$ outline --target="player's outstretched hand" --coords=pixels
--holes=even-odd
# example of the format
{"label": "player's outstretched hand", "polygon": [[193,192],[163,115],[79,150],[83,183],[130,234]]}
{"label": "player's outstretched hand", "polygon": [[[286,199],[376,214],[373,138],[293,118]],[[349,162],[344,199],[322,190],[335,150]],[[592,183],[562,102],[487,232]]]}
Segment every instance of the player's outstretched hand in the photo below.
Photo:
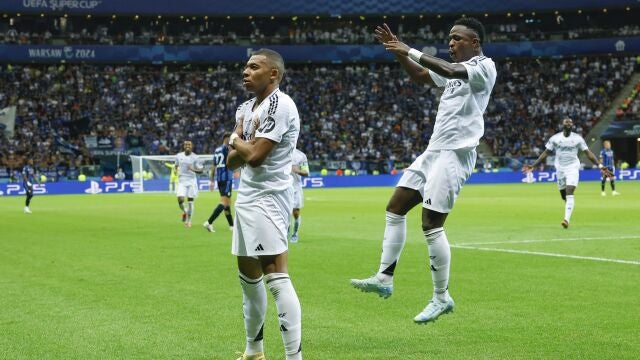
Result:
{"label": "player's outstretched hand", "polygon": [[604,167],[600,169],[601,172],[603,177],[611,179],[613,179],[614,176],[613,175],[609,169],[605,167]]}
{"label": "player's outstretched hand", "polygon": [[522,167],[522,172],[525,174],[529,173],[533,171],[533,166],[526,164],[525,163]]}
{"label": "player's outstretched hand", "polygon": [[386,50],[390,51],[396,55],[407,56],[410,49],[410,47],[404,43],[400,41],[396,40],[391,40],[393,41],[386,42],[383,44]]}
{"label": "player's outstretched hand", "polygon": [[376,39],[382,43],[386,43],[390,41],[398,41],[398,37],[394,34],[386,23],[384,23],[383,26],[377,26],[375,30],[375,35]]}

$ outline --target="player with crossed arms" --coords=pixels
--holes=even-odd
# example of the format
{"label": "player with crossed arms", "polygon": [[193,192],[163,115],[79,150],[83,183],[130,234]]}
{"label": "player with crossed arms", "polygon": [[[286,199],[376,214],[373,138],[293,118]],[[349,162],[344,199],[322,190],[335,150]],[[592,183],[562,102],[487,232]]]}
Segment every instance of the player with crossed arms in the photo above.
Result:
{"label": "player with crossed arms", "polygon": [[246,340],[245,351],[241,354],[240,360],[265,360],[263,349],[263,327],[267,309],[267,286],[273,295],[278,313],[278,320],[287,360],[302,360],[301,335],[301,308],[299,300],[288,273],[288,249],[287,234],[293,199],[292,168],[292,155],[296,145],[300,129],[300,121],[297,107],[291,98],[278,89],[284,75],[284,62],[280,54],[270,49],[260,49],[252,54],[243,71],[243,82],[246,89],[256,97],[240,105],[236,113],[236,130],[229,139],[229,146],[233,149],[229,152],[227,166],[231,169],[242,168],[235,209],[236,214],[232,239],[232,254],[236,256],[243,297],[243,312]]}

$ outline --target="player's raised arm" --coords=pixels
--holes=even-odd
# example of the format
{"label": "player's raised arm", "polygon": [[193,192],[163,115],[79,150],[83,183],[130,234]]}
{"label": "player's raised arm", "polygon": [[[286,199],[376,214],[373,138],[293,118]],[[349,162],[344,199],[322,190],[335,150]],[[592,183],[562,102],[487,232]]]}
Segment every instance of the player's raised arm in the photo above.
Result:
{"label": "player's raised arm", "polygon": [[590,149],[587,148],[587,149],[582,152],[588,157],[591,162],[599,168],[603,176],[606,177],[611,178],[613,175],[609,169],[603,166]]}
{"label": "player's raised arm", "polygon": [[[423,66],[441,76],[450,79],[468,79],[467,69],[463,65],[455,63],[450,63],[442,59],[422,53],[418,50],[411,48],[406,44],[400,41],[397,40],[384,43],[385,49],[395,54],[399,58],[405,58]],[[424,67],[428,77],[432,84],[433,80]]]}
{"label": "player's raised arm", "polygon": [[526,164],[523,165],[522,169],[523,173],[528,173],[532,171],[543,161],[547,158],[549,154],[548,150],[545,150],[534,163],[530,165]]}
{"label": "player's raised arm", "polygon": [[[411,59],[406,55],[401,55],[397,53],[393,52],[396,56],[396,58],[413,82],[420,84],[424,84],[435,85],[427,69]],[[377,26],[375,30],[375,36],[386,48],[386,44],[394,41],[399,42],[398,38],[391,30],[385,22],[382,26]]]}

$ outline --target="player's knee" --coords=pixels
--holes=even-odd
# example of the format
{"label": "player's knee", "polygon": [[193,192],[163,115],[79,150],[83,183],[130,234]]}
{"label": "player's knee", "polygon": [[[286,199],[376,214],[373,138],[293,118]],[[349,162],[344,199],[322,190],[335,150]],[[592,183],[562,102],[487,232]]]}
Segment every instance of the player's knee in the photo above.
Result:
{"label": "player's knee", "polygon": [[387,204],[386,209],[386,211],[394,214],[404,216],[407,212],[402,205],[403,204],[398,204],[397,202],[391,201]]}
{"label": "player's knee", "polygon": [[423,220],[422,226],[422,230],[424,231],[428,231],[437,228],[443,227],[444,223],[442,221],[438,221],[434,219],[426,219],[428,220]]}
{"label": "player's knee", "polygon": [[428,231],[434,229],[443,227],[446,219],[447,214],[443,213],[439,213],[434,211],[426,210],[426,213],[423,213],[422,223],[422,227],[423,231]]}

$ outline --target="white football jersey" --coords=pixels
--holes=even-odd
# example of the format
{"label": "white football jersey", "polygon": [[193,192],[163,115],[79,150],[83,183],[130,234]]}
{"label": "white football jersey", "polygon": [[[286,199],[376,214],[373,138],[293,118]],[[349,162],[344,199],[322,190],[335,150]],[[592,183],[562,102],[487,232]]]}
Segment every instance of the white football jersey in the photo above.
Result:
{"label": "white football jersey", "polygon": [[547,150],[555,152],[555,159],[554,166],[558,169],[563,170],[571,168],[579,168],[580,164],[578,156],[580,152],[589,149],[584,139],[576,133],[571,132],[569,136],[564,136],[563,132],[559,132],[551,137],[545,146]]}
{"label": "white football jersey", "polygon": [[293,150],[295,149],[300,129],[300,121],[297,108],[291,97],[276,89],[259,104],[255,105],[256,97],[240,105],[236,112],[236,127],[243,123],[243,139],[250,140],[257,138],[267,138],[277,143],[261,165],[257,167],[252,167],[247,164],[243,165],[236,203],[251,203],[260,197],[270,193],[283,191],[291,187],[292,183],[291,171]]}
{"label": "white football jersey", "polygon": [[483,114],[486,109],[497,75],[495,64],[491,58],[480,55],[461,63],[467,69],[468,79],[448,79],[429,70],[429,74],[436,85],[444,88],[439,104],[433,133],[430,139],[428,147],[429,150],[451,150],[476,147],[484,132],[484,121]]}
{"label": "white football jersey", "polygon": [[187,155],[183,152],[181,152],[176,155],[175,163],[178,167],[178,181],[183,183],[192,182],[197,180],[197,174],[193,171],[188,168],[191,167],[202,167],[202,165],[196,154],[192,152],[190,155]]}
{"label": "white football jersey", "polygon": [[[307,156],[301,151],[297,149],[294,149],[293,156],[293,165],[301,168],[304,167],[308,167],[308,163]],[[302,188],[302,178],[299,174],[293,173],[292,172],[292,176],[294,181],[294,186],[298,188]]]}

